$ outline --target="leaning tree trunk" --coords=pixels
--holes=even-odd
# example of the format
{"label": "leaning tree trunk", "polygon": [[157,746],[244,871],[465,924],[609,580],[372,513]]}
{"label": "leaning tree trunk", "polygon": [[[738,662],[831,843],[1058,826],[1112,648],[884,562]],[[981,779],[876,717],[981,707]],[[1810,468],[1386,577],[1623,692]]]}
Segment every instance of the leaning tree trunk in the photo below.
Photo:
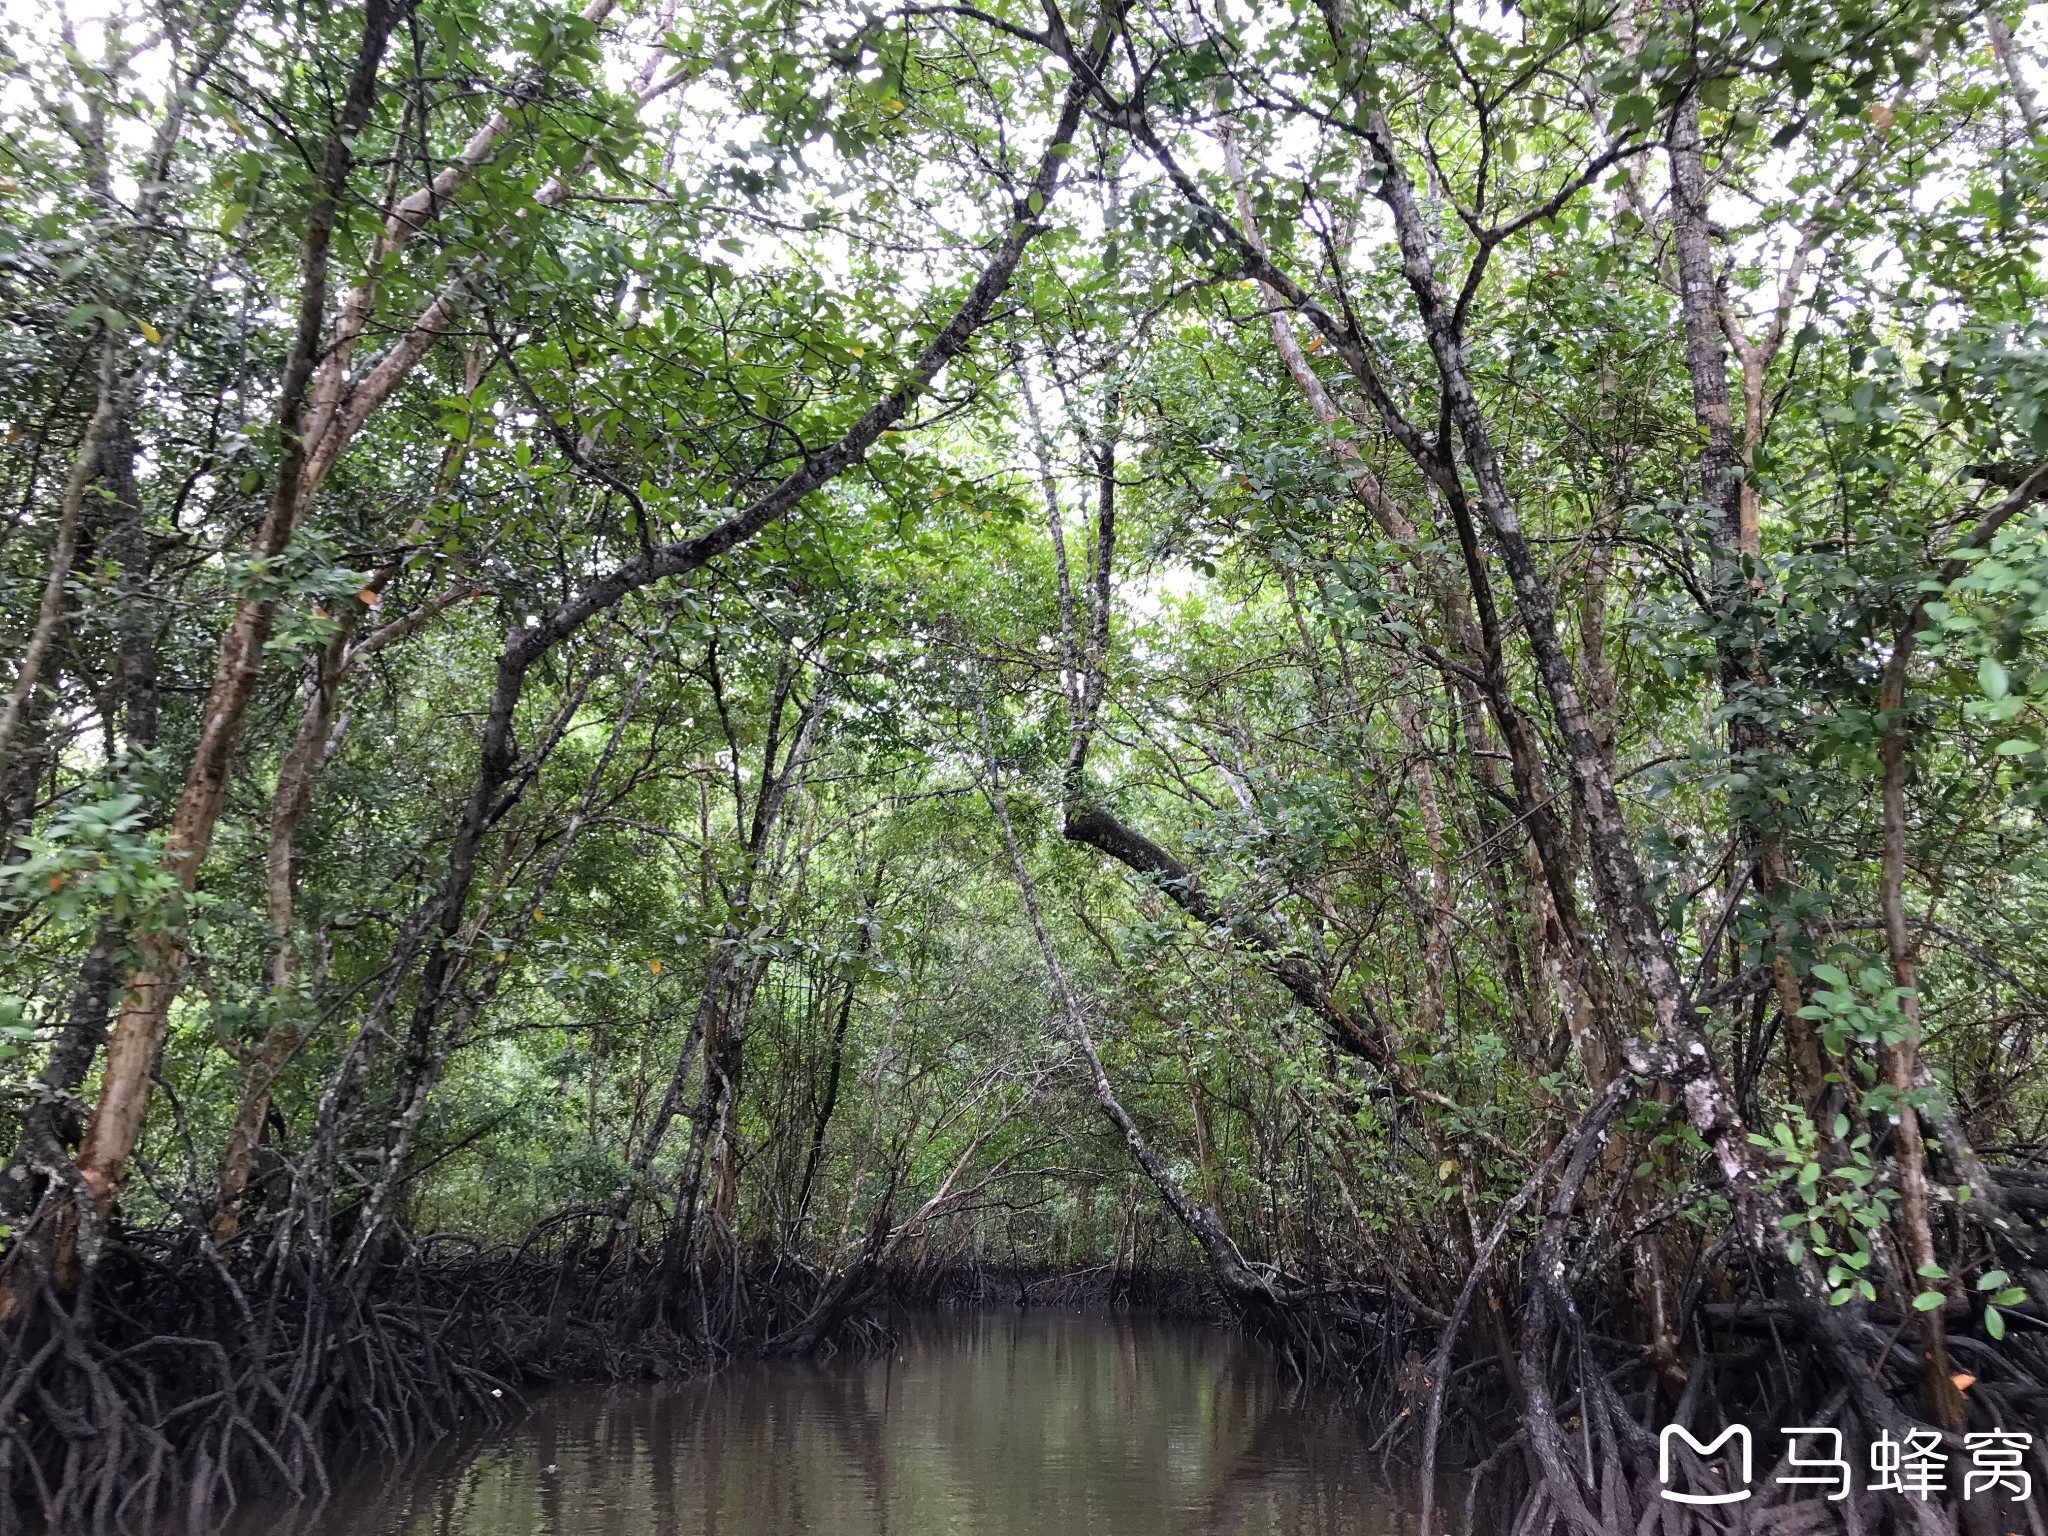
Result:
{"label": "leaning tree trunk", "polygon": [[[285,445],[264,519],[251,554],[268,564],[282,557],[305,509],[301,415],[317,356],[326,303],[329,250],[358,135],[371,117],[382,56],[400,11],[387,0],[368,0],[344,99],[313,184],[301,251],[297,325],[275,416]],[[76,1162],[102,1218],[117,1195],[146,1110],[152,1066],[178,987],[184,956],[183,937],[174,926],[139,935],[142,964],[128,976],[106,1054],[99,1099]],[[258,680],[275,606],[273,597],[244,599],[226,632],[202,711],[199,737],[165,842],[165,865],[186,893],[194,890],[225,797],[229,767]],[[90,1258],[96,1236],[69,1225],[58,1234],[56,1268],[66,1278],[75,1271],[81,1237]]]}
{"label": "leaning tree trunk", "polygon": [[[106,1034],[117,983],[121,978],[125,925],[103,916],[74,984],[63,1026],[38,1077],[34,1098],[24,1113],[21,1139],[0,1178],[0,1221],[20,1231],[33,1212],[43,1183],[76,1178],[70,1160],[85,1129],[86,1113],[80,1095]],[[134,470],[135,442],[118,414],[100,435],[97,486],[105,495],[107,527],[101,542],[119,572],[117,648],[108,714],[120,720],[122,741],[131,755],[155,746],[157,727],[157,622],[149,607],[150,560]]]}
{"label": "leaning tree trunk", "polygon": [[[467,584],[458,584],[356,643],[355,637],[365,606],[353,603],[315,660],[297,729],[280,762],[272,798],[264,881],[269,949],[268,981],[273,1018],[256,1047],[245,1059],[238,1100],[218,1174],[210,1229],[217,1244],[231,1241],[239,1226],[241,1202],[277,1078],[305,1037],[294,928],[296,836],[311,803],[314,786],[347,725],[347,716],[335,719],[340,690],[347,677],[369,657],[419,631],[438,614],[474,593]],[[380,595],[397,571],[390,567],[376,573],[364,592]]]}
{"label": "leaning tree trunk", "polygon": [[1006,854],[1058,1005],[1086,1065],[1099,1109],[1123,1137],[1133,1156],[1170,1211],[1201,1250],[1216,1281],[1233,1304],[1264,1310],[1277,1308],[1284,1299],[1272,1280],[1252,1269],[1229,1236],[1218,1212],[1189,1198],[1118,1098],[1105,1070],[1083,1004],[1066,975],[1043,919],[1035,885],[1024,863],[998,777],[986,708],[977,692],[976,704],[984,763],[984,792],[1002,830]]}

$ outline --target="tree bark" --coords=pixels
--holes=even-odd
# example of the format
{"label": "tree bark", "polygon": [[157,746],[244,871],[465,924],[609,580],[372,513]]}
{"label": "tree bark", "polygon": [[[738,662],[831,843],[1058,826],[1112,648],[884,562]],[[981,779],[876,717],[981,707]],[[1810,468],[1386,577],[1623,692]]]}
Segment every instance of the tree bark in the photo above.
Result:
{"label": "tree bark", "polygon": [[[1764,375],[1782,337],[1790,299],[1783,297],[1764,346],[1740,346],[1744,399],[1743,442],[1736,443],[1722,338],[1727,314],[1714,271],[1708,192],[1696,97],[1688,94],[1673,111],[1667,146],[1672,178],[1671,213],[1688,368],[1696,418],[1706,442],[1696,462],[1707,505],[1706,541],[1712,555],[1709,581],[1732,764],[1739,770],[1756,767],[1768,746],[1763,729],[1748,712],[1755,690],[1765,682],[1758,647],[1740,636],[1754,616],[1753,564],[1761,554],[1760,507],[1745,470],[1762,438]],[[1797,1082],[1810,1109],[1825,1092],[1825,1064],[1817,1034],[1801,1012],[1806,999],[1786,952],[1793,938],[1789,923],[1777,922],[1771,974]],[[1775,907],[1793,892],[1792,870],[1779,829],[1746,817],[1746,838],[1761,895]],[[1811,243],[1803,240],[1787,274],[1787,286],[1795,285]]]}
{"label": "tree bark", "polygon": [[1741,460],[1736,445],[1720,318],[1722,309],[1719,286],[1714,270],[1708,210],[1708,181],[1704,163],[1696,97],[1688,93],[1672,111],[1668,150],[1672,181],[1672,224],[1679,279],[1686,359],[1696,419],[1706,439],[1696,460],[1702,489],[1710,515],[1709,547],[1713,553],[1712,594],[1718,606],[1726,606],[1731,587],[1741,580],[1740,557],[1746,543],[1741,492]]}
{"label": "tree bark", "polygon": [[[1925,1148],[1913,1096],[1921,1090],[1918,1053],[1921,1020],[1917,984],[1917,955],[1905,912],[1907,735],[1905,682],[1914,636],[1902,632],[1897,638],[1881,684],[1879,707],[1882,784],[1882,839],[1880,909],[1894,983],[1899,989],[1904,1032],[1884,1049],[1885,1075],[1896,1096],[1893,1111],[1900,1200],[1899,1220],[1907,1261],[1920,1280],[1906,1279],[1906,1291],[1932,1284],[1926,1277],[1937,1265],[1932,1232]],[[1922,1406],[1932,1420],[1947,1430],[1961,1431],[1967,1415],[1952,1374],[1942,1308],[1919,1312]]]}
{"label": "tree bark", "polygon": [[1992,50],[2009,81],[2015,102],[2030,134],[2039,139],[2044,134],[2044,121],[2037,97],[2018,58],[2014,39],[2000,12],[1994,7],[1985,11],[1986,24]]}
{"label": "tree bark", "polygon": [[37,619],[19,660],[4,705],[0,705],[0,763],[6,763],[9,744],[24,717],[63,620],[65,597],[78,547],[86,495],[101,471],[102,445],[116,415],[115,344],[110,332],[102,335],[97,404],[76,450],[60,505],[59,519]]}
{"label": "tree bark", "polygon": [[[66,1020],[37,1078],[33,1098],[23,1112],[19,1140],[0,1177],[0,1224],[19,1232],[38,1207],[49,1184],[74,1172],[69,1158],[82,1130],[85,1112],[78,1095],[103,1039],[114,988],[120,974],[119,951],[122,935],[119,926],[107,920],[101,924],[78,973],[66,1011]],[[0,1321],[5,1321],[10,1294],[0,1293]]]}

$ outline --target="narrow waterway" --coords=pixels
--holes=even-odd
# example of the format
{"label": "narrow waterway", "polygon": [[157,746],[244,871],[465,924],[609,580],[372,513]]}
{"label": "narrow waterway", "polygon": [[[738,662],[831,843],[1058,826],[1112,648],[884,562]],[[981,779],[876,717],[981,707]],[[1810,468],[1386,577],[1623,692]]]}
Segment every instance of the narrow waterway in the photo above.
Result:
{"label": "narrow waterway", "polygon": [[304,1536],[1083,1536],[1389,1536],[1410,1530],[1354,1422],[1286,1382],[1266,1359],[1215,1332],[1137,1320],[1000,1312],[915,1323],[887,1356],[834,1365],[757,1365],[684,1386],[562,1390],[541,1396],[518,1422],[443,1447],[413,1465],[352,1478],[324,1511],[297,1519],[248,1510],[239,1531],[292,1529]]}

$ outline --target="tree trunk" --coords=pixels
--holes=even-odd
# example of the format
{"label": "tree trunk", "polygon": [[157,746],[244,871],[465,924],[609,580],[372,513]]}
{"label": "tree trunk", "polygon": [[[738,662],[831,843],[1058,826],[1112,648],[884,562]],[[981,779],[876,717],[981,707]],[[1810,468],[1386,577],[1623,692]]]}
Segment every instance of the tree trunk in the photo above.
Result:
{"label": "tree trunk", "polygon": [[[35,1097],[25,1113],[21,1139],[0,1178],[0,1220],[19,1230],[35,1211],[45,1181],[77,1178],[70,1160],[84,1132],[87,1117],[79,1094],[107,1034],[108,1021],[120,977],[125,925],[104,916],[76,980],[63,1028],[39,1076]],[[148,607],[151,562],[134,470],[136,446],[123,416],[115,411],[99,436],[96,489],[104,496],[106,528],[103,545],[119,570],[117,647],[112,692],[107,704],[110,723],[118,717],[121,738],[130,754],[155,746],[158,718],[156,622]],[[0,1290],[0,1311],[9,1305],[12,1295]]]}
{"label": "tree trunk", "polygon": [[224,1244],[233,1238],[257,1140],[266,1118],[273,1084],[302,1037],[293,928],[293,846],[296,829],[310,803],[313,777],[335,742],[333,718],[344,658],[362,605],[353,602],[317,659],[296,733],[280,761],[273,797],[265,882],[272,1020],[256,1050],[245,1061],[238,1103],[218,1174],[211,1229],[215,1242]]}
{"label": "tree trunk", "polygon": [[[120,925],[103,920],[75,981],[64,1024],[38,1076],[32,1100],[23,1112],[20,1139],[0,1177],[0,1223],[19,1232],[37,1208],[50,1181],[70,1172],[70,1157],[84,1126],[84,1108],[78,1094],[105,1035],[114,987],[119,978]],[[0,1294],[0,1309],[9,1298]]]}
{"label": "tree trunk", "polygon": [[2039,139],[2044,133],[2044,121],[2037,97],[2018,57],[2014,39],[2002,16],[1994,6],[1984,12],[1991,48],[2009,81],[2015,102],[2030,134]]}
{"label": "tree trunk", "polygon": [[[1761,552],[1759,504],[1744,471],[1762,437],[1764,371],[1776,346],[1742,347],[1744,410],[1743,443],[1737,449],[1723,345],[1724,311],[1714,271],[1708,196],[1696,98],[1688,94],[1674,110],[1669,135],[1673,239],[1680,283],[1686,359],[1697,421],[1707,440],[1697,462],[1708,511],[1706,534],[1711,556],[1709,596],[1714,605],[1731,761],[1739,770],[1763,756],[1769,744],[1759,723],[1744,712],[1745,695],[1765,681],[1756,645],[1741,643],[1738,633],[1753,609],[1752,569]],[[1785,952],[1793,935],[1780,923],[1772,963],[1774,985],[1797,1081],[1810,1109],[1825,1091],[1825,1067],[1817,1034],[1801,1013],[1805,999]],[[1791,866],[1777,828],[1758,823],[1769,811],[1761,808],[1746,818],[1746,842],[1755,865],[1757,886],[1767,903],[1778,905],[1792,893]]]}
{"label": "tree trunk", "polygon": [[106,432],[101,453],[101,479],[108,497],[107,526],[101,545],[118,569],[115,687],[122,737],[131,751],[150,748],[157,742],[159,701],[158,666],[158,618],[152,607],[153,561],[134,469],[138,448],[125,415],[117,414]]}
{"label": "tree trunk", "polygon": [[1251,1268],[1211,1207],[1196,1204],[1179,1185],[1117,1097],[1105,1071],[1082,1004],[1068,980],[1043,921],[1035,886],[1021,857],[1005,799],[996,778],[986,712],[977,698],[985,763],[985,791],[1003,833],[1005,849],[1056,998],[1087,1067],[1097,1102],[1107,1120],[1119,1130],[1138,1164],[1175,1217],[1201,1249],[1219,1286],[1234,1303],[1267,1308],[1281,1300],[1272,1283]]}
{"label": "tree trunk", "polygon": [[[789,1240],[793,1247],[800,1243],[818,1169],[822,1160],[827,1132],[838,1103],[844,1063],[844,1048],[858,992],[858,970],[848,978],[829,1046],[827,1077],[814,1119],[811,1137],[792,1220]],[[856,968],[865,961],[871,947],[874,922],[872,898],[867,904],[855,955]]]}
{"label": "tree trunk", "polygon": [[65,598],[78,546],[88,491],[102,472],[102,446],[116,415],[115,342],[110,332],[101,338],[97,404],[77,448],[60,505],[59,520],[37,619],[17,665],[4,705],[0,705],[0,763],[6,762],[9,744],[25,715],[63,620]]}
{"label": "tree trunk", "polygon": [[[1884,674],[1880,695],[1883,841],[1880,882],[1880,908],[1890,963],[1905,1023],[1904,1033],[1884,1048],[1885,1075],[1895,1094],[1895,1149],[1899,1178],[1901,1236],[1908,1264],[1919,1278],[1904,1282],[1909,1294],[1919,1286],[1939,1290],[1928,1275],[1938,1266],[1932,1232],[1925,1150],[1917,1111],[1910,1097],[1920,1090],[1918,1054],[1920,1025],[1916,954],[1905,911],[1907,734],[1904,682],[1913,645],[1912,633],[1901,631]],[[1922,1406],[1930,1418],[1947,1430],[1961,1431],[1967,1414],[1953,1379],[1942,1308],[1938,1306],[1919,1314]]]}
{"label": "tree trunk", "polygon": [[[406,617],[386,625],[358,644],[353,640],[367,605],[352,599],[315,663],[295,735],[282,757],[273,793],[265,875],[271,1021],[254,1053],[245,1062],[237,1105],[217,1178],[211,1229],[217,1244],[231,1241],[239,1226],[241,1201],[278,1075],[305,1037],[304,1000],[299,983],[294,929],[296,832],[310,806],[315,782],[345,731],[348,718],[334,719],[342,683],[363,659],[422,628],[432,617],[471,593],[459,583]],[[365,590],[380,595],[398,571],[394,565],[376,573]]]}
{"label": "tree trunk", "polygon": [[1405,275],[1418,304],[1453,428],[1479,492],[1479,504],[1511,578],[1519,615],[1566,749],[1574,797],[1591,848],[1595,891],[1609,926],[1622,941],[1657,1024],[1656,1046],[1631,1045],[1632,1066],[1678,1086],[1692,1126],[1712,1148],[1748,1241],[1761,1252],[1770,1241],[1759,1200],[1762,1169],[1747,1141],[1747,1128],[1704,1038],[1686,1012],[1684,987],[1648,902],[1632,838],[1560,636],[1551,595],[1524,534],[1480,405],[1466,371],[1462,338],[1434,270],[1432,246],[1383,113],[1372,112],[1366,130],[1383,170],[1380,194],[1394,215]]}
{"label": "tree trunk", "polygon": [[[314,183],[302,246],[298,324],[275,416],[285,445],[265,518],[251,553],[266,565],[282,558],[304,509],[300,483],[305,460],[299,420],[317,356],[326,301],[329,246],[341,198],[353,161],[352,143],[371,115],[382,54],[399,12],[386,0],[369,0],[344,100]],[[182,935],[175,930],[152,930],[139,936],[142,964],[127,979],[106,1057],[99,1100],[77,1159],[78,1170],[104,1217],[117,1195],[146,1111],[152,1067],[179,984],[184,954]],[[200,734],[165,842],[165,865],[187,894],[194,889],[218,818],[240,729],[257,684],[275,600],[261,596],[242,601],[225,635],[202,712]],[[74,1264],[76,1233],[60,1238],[56,1272],[68,1283]]]}

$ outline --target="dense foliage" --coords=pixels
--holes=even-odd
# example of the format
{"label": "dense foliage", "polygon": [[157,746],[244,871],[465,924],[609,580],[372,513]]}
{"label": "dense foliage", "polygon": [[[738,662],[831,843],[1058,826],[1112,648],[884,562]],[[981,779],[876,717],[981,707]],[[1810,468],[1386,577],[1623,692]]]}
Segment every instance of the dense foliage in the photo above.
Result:
{"label": "dense foliage", "polygon": [[[1409,1407],[1432,1455],[1454,1360],[1492,1359],[1452,1394],[1527,1459],[1527,1528],[1636,1529],[1645,1431],[1583,1372],[1595,1345],[1636,1414],[1846,1411],[1867,1430],[2045,1422],[2048,1174],[2048,345],[2038,19],[1930,0],[1424,7],[1388,0],[1089,11],[595,0],[579,15],[513,0],[374,0],[362,7],[164,1],[87,23],[19,12],[0,35],[0,636],[9,688],[0,722],[3,1402],[62,1365],[99,1273],[238,1276],[236,1295],[372,1295],[411,1269],[503,1252],[701,1296],[805,1277],[756,1344],[816,1348],[883,1276],[976,1267],[1200,1271],[1247,1324]],[[48,1433],[0,1428],[0,1480],[64,1515],[90,1507],[52,1446],[104,1431],[105,1395]],[[1711,1364],[1788,1312],[1804,1321],[1797,1369]],[[560,1281],[534,1349],[561,1348]],[[196,1478],[236,1465],[232,1425]]]}

